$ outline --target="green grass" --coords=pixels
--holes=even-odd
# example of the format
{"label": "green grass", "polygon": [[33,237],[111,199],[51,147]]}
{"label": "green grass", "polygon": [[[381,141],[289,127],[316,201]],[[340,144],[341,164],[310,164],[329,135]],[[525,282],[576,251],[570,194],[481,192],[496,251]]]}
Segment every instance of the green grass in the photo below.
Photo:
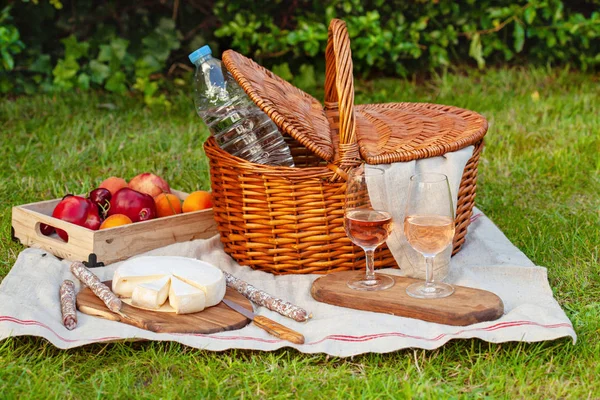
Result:
{"label": "green grass", "polygon": [[[419,84],[391,79],[357,82],[356,102],[421,101],[450,104],[479,111],[491,122],[480,167],[477,204],[535,264],[548,267],[550,283],[555,296],[573,323],[579,339],[575,346],[567,339],[533,344],[519,343],[491,344],[478,340],[453,341],[435,351],[406,350],[384,355],[372,354],[343,359],[284,350],[267,353],[248,351],[206,352],[174,343],[120,343],[91,345],[67,351],[58,350],[44,340],[31,337],[10,338],[0,343],[0,398],[182,397],[247,398],[422,398],[600,398],[600,154],[599,77],[566,70],[517,69],[444,75]],[[93,94],[66,94],[2,100],[0,106],[1,139],[0,176],[0,277],[6,276],[23,246],[10,241],[11,206],[59,197],[69,192],[85,192],[110,174],[130,178],[141,171],[153,171],[165,177],[175,188],[186,190],[209,189],[207,165],[201,146],[207,134],[194,112],[189,95],[174,96],[174,109],[169,113],[147,110],[135,99]]]}

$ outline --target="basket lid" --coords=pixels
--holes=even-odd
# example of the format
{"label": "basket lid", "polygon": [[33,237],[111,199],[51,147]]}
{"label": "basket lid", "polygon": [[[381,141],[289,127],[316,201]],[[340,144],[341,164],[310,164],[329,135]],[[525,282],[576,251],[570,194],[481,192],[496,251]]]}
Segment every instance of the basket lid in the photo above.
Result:
{"label": "basket lid", "polygon": [[[478,143],[486,134],[488,126],[486,119],[476,112],[452,106],[426,103],[392,103],[361,105],[354,105],[351,97],[351,119],[356,121],[348,126],[356,133],[351,135],[351,146],[357,146],[356,155],[369,164],[382,164],[408,161],[438,156]],[[280,128],[318,156],[329,162],[339,162],[340,137],[335,114],[325,110],[319,101],[251,60],[232,50],[228,50],[222,55],[225,65],[249,96]],[[353,95],[353,89],[351,61],[347,60],[342,64],[349,67],[342,71],[347,75],[340,80],[349,87],[343,86]],[[329,84],[331,96],[325,101],[337,104],[337,91]],[[350,164],[341,166],[350,166],[356,161],[352,157],[354,153],[350,153]]]}
{"label": "basket lid", "polygon": [[487,120],[481,115],[473,111],[451,106],[427,103],[408,103],[392,103],[359,105],[355,106],[357,137],[361,158],[370,164],[384,164],[396,162],[404,162],[419,159],[440,156],[477,143],[484,137],[488,128]]}
{"label": "basket lid", "polygon": [[251,60],[232,50],[228,50],[223,53],[222,58],[227,69],[253,101],[271,118],[284,133],[288,134],[318,156],[327,161],[332,161],[335,153],[334,146],[331,136],[331,129],[322,105],[318,100]]}

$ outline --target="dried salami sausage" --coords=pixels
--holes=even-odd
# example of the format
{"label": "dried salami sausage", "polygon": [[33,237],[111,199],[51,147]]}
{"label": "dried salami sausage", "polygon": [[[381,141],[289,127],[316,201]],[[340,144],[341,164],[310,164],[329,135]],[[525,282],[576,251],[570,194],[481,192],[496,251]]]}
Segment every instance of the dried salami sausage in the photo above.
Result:
{"label": "dried salami sausage", "polygon": [[101,299],[110,310],[116,313],[120,313],[122,302],[105,284],[101,282],[99,278],[88,269],[80,262],[73,262],[70,268],[72,273],[83,283],[90,288],[91,291],[100,299]]}
{"label": "dried salami sausage", "polygon": [[59,291],[63,324],[67,329],[72,330],[76,327],[77,323],[76,306],[75,287],[73,281],[69,280],[65,280],[62,284]]}
{"label": "dried salami sausage", "polygon": [[226,279],[227,286],[233,288],[250,300],[256,304],[263,306],[282,315],[300,322],[306,321],[313,316],[302,308],[283,300],[275,297],[255,287],[248,283],[238,279],[232,275],[226,272],[224,272]]}

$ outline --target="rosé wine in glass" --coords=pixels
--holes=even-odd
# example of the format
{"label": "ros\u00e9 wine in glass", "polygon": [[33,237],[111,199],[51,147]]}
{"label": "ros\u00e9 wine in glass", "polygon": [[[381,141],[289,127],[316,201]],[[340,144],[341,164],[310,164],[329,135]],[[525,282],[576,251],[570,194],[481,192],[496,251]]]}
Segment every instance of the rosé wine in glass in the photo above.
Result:
{"label": "ros\u00e9 wine in glass", "polygon": [[452,243],[455,231],[454,214],[453,204],[447,175],[435,173],[424,173],[411,176],[404,223],[404,234],[409,244],[425,257],[426,267],[426,279],[424,283],[414,283],[406,288],[407,294],[413,297],[426,299],[441,298],[449,296],[454,292],[454,288],[446,283],[433,281],[433,263],[434,257]]}
{"label": "ros\u00e9 wine in glass", "polygon": [[[369,191],[384,185],[384,169],[367,168],[363,164],[349,172],[346,184],[346,190],[344,224],[347,235],[353,243],[364,249],[366,269],[365,273],[350,279],[346,285],[352,289],[367,291],[383,290],[392,287],[395,282],[391,276],[374,273],[374,252],[377,247],[386,241],[393,228],[392,215],[386,211],[374,206]],[[379,193],[381,204],[385,204],[385,193]]]}

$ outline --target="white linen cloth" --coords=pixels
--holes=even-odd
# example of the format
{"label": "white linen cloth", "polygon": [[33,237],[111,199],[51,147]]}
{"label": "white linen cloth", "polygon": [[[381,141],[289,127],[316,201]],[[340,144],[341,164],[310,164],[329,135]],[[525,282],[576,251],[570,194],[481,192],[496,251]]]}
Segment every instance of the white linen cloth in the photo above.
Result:
{"label": "white linen cloth", "polygon": [[[456,212],[458,193],[464,169],[473,152],[474,146],[468,146],[460,150],[447,153],[441,156],[398,163],[382,164],[373,166],[367,165],[367,170],[375,168],[385,170],[384,181],[378,180],[368,181],[369,193],[375,206],[391,213],[394,223],[394,227],[386,243],[401,270],[402,275],[408,276],[420,279],[425,279],[425,262],[424,257],[409,245],[403,232],[403,224],[408,192],[410,177],[415,174],[430,172],[445,174],[448,178],[454,210]],[[444,280],[449,273],[449,264],[453,246],[449,246],[434,258],[434,280]]]}
{"label": "white linen cloth", "polygon": [[[447,282],[492,291],[502,298],[506,312],[499,320],[462,327],[438,324],[384,314],[350,309],[317,302],[310,295],[311,284],[319,275],[277,276],[240,266],[224,252],[218,236],[208,239],[175,244],[149,252],[145,255],[173,255],[195,257],[211,263],[243,280],[312,312],[314,318],[304,323],[298,323],[262,307],[254,306],[256,313],[267,316],[300,332],[305,336],[306,344],[298,345],[275,338],[252,324],[238,330],[209,334],[165,334],[151,332],[128,325],[78,313],[78,327],[70,332],[62,324],[58,291],[63,279],[74,280],[78,291],[81,286],[69,271],[70,261],[62,261],[44,251],[32,248],[24,250],[0,285],[0,340],[13,336],[29,335],[43,337],[59,348],[66,349],[91,343],[131,339],[175,341],[200,349],[219,351],[233,348],[264,350],[273,350],[283,347],[292,347],[303,353],[326,353],[330,355],[345,357],[369,352],[384,353],[406,348],[434,349],[453,339],[476,338],[495,343],[513,341],[538,342],[567,336],[576,341],[576,335],[571,323],[554,298],[548,282],[545,268],[536,266],[510,242],[490,220],[482,215],[470,225],[465,247],[452,260]],[[111,279],[119,263],[92,270],[103,280]],[[400,270],[390,269],[385,272],[398,274]]]}

